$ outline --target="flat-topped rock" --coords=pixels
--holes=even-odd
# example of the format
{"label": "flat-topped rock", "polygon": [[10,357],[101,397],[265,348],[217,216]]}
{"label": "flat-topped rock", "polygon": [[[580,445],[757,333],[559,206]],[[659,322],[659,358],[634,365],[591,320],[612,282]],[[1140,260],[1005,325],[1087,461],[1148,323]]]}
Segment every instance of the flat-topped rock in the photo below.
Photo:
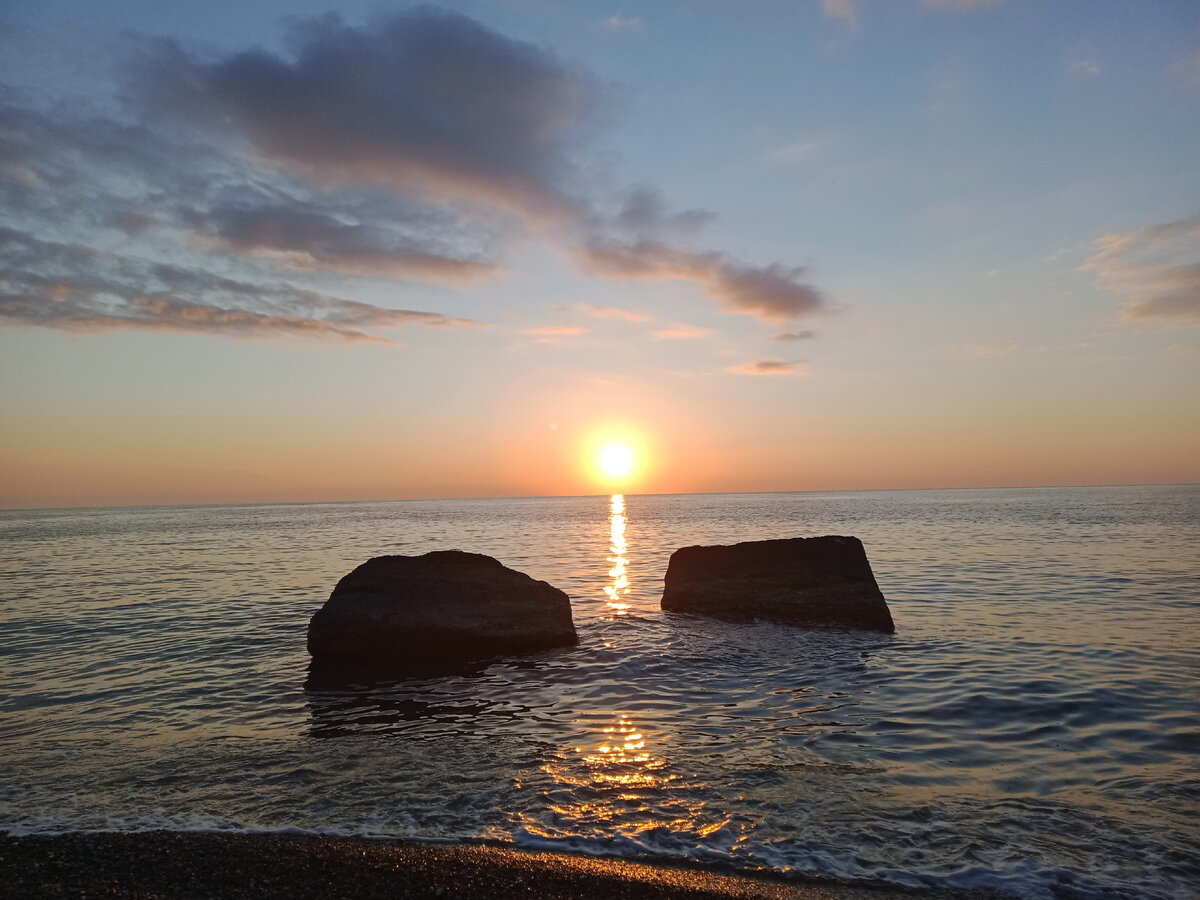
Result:
{"label": "flat-topped rock", "polygon": [[850,535],[745,542],[726,546],[693,546],[674,551],[669,561],[660,608],[665,610],[700,614],[728,620],[770,619],[808,626],[861,628],[891,633],[895,630],[890,611],[874,577],[861,542]]}
{"label": "flat-topped rock", "polygon": [[432,552],[419,556],[392,555],[372,558],[341,579],[322,608],[310,619],[307,646],[316,663],[362,666],[373,665],[406,666],[460,661],[572,645],[577,642],[568,595],[546,583],[507,567],[492,556],[453,550]]}

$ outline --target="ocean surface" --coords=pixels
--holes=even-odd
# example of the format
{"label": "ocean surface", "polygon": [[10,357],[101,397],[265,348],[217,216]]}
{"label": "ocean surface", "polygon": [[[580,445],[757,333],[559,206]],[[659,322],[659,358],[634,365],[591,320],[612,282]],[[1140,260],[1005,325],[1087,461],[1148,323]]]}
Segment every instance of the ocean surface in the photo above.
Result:
{"label": "ocean surface", "polygon": [[[743,866],[914,885],[991,887],[1023,897],[1196,897],[1200,883],[1200,486],[609,497],[26,511],[0,511],[0,829],[19,834],[73,830],[203,829],[313,832],[440,839],[489,838],[527,846],[619,855],[650,853],[724,860]],[[371,556],[455,548],[483,552],[568,592],[581,642],[576,648],[492,661],[454,675],[331,687],[309,682],[305,626],[340,577]],[[732,624],[659,611],[669,553],[685,545],[848,533],[861,538],[897,625],[895,635],[807,630],[767,623]]]}

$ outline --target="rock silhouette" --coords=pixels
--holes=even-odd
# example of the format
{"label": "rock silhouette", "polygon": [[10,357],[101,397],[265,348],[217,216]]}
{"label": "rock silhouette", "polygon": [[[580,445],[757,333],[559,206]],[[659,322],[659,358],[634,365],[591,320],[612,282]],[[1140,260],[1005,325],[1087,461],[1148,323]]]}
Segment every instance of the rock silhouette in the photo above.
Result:
{"label": "rock silhouette", "polygon": [[315,664],[355,667],[369,666],[416,667],[573,645],[577,640],[567,594],[482,554],[452,550],[413,556],[392,555],[372,558],[341,579],[322,608],[309,621],[307,645]]}
{"label": "rock silhouette", "polygon": [[700,614],[728,620],[768,619],[808,626],[868,629],[890,633],[895,631],[889,608],[875,580],[861,541],[848,535],[756,541],[723,546],[693,546],[674,551],[669,561],[660,608],[665,610]]}

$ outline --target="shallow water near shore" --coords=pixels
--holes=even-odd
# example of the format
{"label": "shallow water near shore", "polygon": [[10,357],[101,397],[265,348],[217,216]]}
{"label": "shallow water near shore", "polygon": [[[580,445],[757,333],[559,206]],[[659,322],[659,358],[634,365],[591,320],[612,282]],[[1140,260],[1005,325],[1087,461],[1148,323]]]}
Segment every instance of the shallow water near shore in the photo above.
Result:
{"label": "shallow water near shore", "polygon": [[[1024,897],[1093,896],[1191,897],[1200,876],[1200,486],[919,492],[650,496],[1,512],[4,698],[0,701],[0,828],[16,833],[157,828],[308,831],[405,837],[502,839],[522,845],[625,855],[649,852],[904,884],[999,888]],[[336,687],[309,681],[304,629],[339,577],[370,556],[452,548],[486,553],[570,593],[581,644],[576,648],[494,661],[453,674]],[[896,623],[896,635],[803,630],[766,623],[730,624],[659,611],[667,557],[683,545],[848,533],[861,537]]]}

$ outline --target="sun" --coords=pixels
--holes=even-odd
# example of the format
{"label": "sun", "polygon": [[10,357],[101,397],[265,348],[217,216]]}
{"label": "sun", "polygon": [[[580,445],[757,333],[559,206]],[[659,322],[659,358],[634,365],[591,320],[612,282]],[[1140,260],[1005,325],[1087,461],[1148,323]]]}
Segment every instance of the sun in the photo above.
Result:
{"label": "sun", "polygon": [[632,471],[634,464],[634,458],[632,450],[625,444],[609,444],[602,449],[599,456],[599,465],[604,474],[613,478],[618,478],[626,476]]}

